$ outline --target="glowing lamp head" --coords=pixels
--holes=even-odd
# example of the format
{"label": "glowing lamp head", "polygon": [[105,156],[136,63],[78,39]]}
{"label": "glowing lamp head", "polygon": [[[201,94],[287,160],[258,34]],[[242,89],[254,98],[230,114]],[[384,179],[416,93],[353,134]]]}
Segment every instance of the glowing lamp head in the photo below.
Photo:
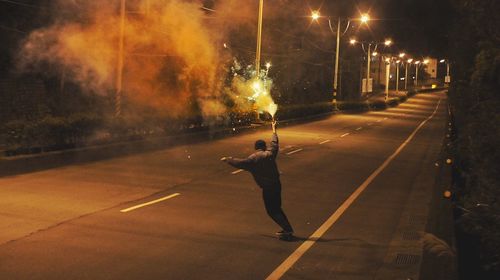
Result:
{"label": "glowing lamp head", "polygon": [[378,51],[377,53],[376,51],[372,53],[372,56],[376,57],[378,55]]}
{"label": "glowing lamp head", "polygon": [[349,43],[352,45],[356,44],[357,40],[355,39],[350,39]]}
{"label": "glowing lamp head", "polygon": [[428,58],[427,60],[426,58],[423,62],[424,64],[428,64],[429,62]]}
{"label": "glowing lamp head", "polygon": [[401,58],[402,58],[407,54],[403,53],[400,53],[399,56]]}
{"label": "glowing lamp head", "polygon": [[420,61],[418,60],[416,61],[415,62],[416,65],[420,64]]}
{"label": "glowing lamp head", "polygon": [[389,63],[390,62],[390,58],[385,58],[385,62]]}
{"label": "glowing lamp head", "polygon": [[413,61],[413,59],[408,59],[407,61],[408,63],[412,63]]}
{"label": "glowing lamp head", "polygon": [[440,63],[444,63],[446,60],[445,59],[441,59],[440,62]]}
{"label": "glowing lamp head", "polygon": [[320,14],[319,11],[313,11],[311,14],[311,18],[316,21],[320,18]]}
{"label": "glowing lamp head", "polygon": [[392,45],[392,40],[388,39],[386,40],[385,40],[384,44],[385,46],[389,46]]}
{"label": "glowing lamp head", "polygon": [[362,14],[360,19],[362,23],[366,23],[365,24],[370,20],[370,18],[368,14]]}
{"label": "glowing lamp head", "polygon": [[399,63],[402,61],[398,60],[395,62],[399,64]]}
{"label": "glowing lamp head", "polygon": [[266,65],[267,70],[268,69],[272,66],[270,62],[267,62]]}

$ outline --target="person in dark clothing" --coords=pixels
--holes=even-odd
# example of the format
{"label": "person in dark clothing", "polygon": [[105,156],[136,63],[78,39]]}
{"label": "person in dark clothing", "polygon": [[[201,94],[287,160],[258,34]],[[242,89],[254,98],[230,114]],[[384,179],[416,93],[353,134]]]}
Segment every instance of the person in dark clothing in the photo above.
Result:
{"label": "person in dark clothing", "polygon": [[279,149],[278,137],[276,131],[276,121],[272,121],[273,135],[270,149],[267,149],[265,140],[256,140],[255,147],[256,152],[252,154],[248,157],[243,159],[230,157],[223,157],[221,160],[226,162],[234,167],[249,171],[252,175],[255,181],[262,190],[263,200],[268,215],[283,229],[276,233],[279,237],[289,237],[293,234],[293,230],[281,206],[281,188],[280,175],[277,167],[276,160]]}

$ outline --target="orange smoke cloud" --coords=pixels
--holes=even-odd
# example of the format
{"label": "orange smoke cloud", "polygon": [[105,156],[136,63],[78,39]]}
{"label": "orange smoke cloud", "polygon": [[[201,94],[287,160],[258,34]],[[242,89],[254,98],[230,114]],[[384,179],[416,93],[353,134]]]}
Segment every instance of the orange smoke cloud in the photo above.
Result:
{"label": "orange smoke cloud", "polygon": [[[135,0],[138,5],[128,6],[125,20],[124,41],[123,94],[130,103],[153,107],[167,115],[176,116],[183,115],[195,105],[206,115],[222,114],[224,110],[218,101],[222,85],[218,80],[226,70],[222,66],[227,62],[228,54],[222,55],[219,51],[224,32],[214,29],[217,24],[208,22],[205,14],[200,8],[200,4],[177,0],[168,1],[160,0]],[[84,90],[104,95],[114,93],[117,69],[120,17],[116,9],[118,1],[110,6],[109,1],[99,1],[99,5],[89,3],[74,7],[63,1],[61,13],[65,19],[56,21],[54,25],[39,29],[31,33],[24,43],[20,56],[20,64],[23,69],[37,70],[49,63],[65,70],[65,76],[80,85]],[[84,19],[72,20],[70,14],[86,13]],[[137,8],[137,13],[131,13],[129,9]]]}

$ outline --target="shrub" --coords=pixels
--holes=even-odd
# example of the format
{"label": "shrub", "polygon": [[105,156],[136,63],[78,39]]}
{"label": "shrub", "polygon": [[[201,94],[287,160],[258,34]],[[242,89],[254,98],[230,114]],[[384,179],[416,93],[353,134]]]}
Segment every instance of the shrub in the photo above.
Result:
{"label": "shrub", "polygon": [[371,102],[369,102],[369,106],[371,110],[383,110],[387,108],[387,103],[383,100],[378,99],[380,100],[375,100]]}
{"label": "shrub", "polygon": [[338,109],[342,111],[351,111],[355,112],[360,111],[367,111],[371,108],[370,107],[368,102],[352,101],[340,101],[342,102],[338,102]]}

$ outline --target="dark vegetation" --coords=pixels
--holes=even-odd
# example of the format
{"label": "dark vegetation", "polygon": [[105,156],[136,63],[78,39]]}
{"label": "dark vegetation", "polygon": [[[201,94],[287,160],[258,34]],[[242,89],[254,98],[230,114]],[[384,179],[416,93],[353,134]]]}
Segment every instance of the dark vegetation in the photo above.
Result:
{"label": "dark vegetation", "polygon": [[500,2],[493,0],[462,0],[454,2],[455,15],[450,40],[453,45],[452,52],[452,87],[449,93],[454,130],[453,143],[455,157],[454,166],[454,183],[457,225],[457,235],[459,243],[460,273],[462,279],[500,279],[500,160],[499,146],[500,132],[500,32],[498,28],[500,24]]}

